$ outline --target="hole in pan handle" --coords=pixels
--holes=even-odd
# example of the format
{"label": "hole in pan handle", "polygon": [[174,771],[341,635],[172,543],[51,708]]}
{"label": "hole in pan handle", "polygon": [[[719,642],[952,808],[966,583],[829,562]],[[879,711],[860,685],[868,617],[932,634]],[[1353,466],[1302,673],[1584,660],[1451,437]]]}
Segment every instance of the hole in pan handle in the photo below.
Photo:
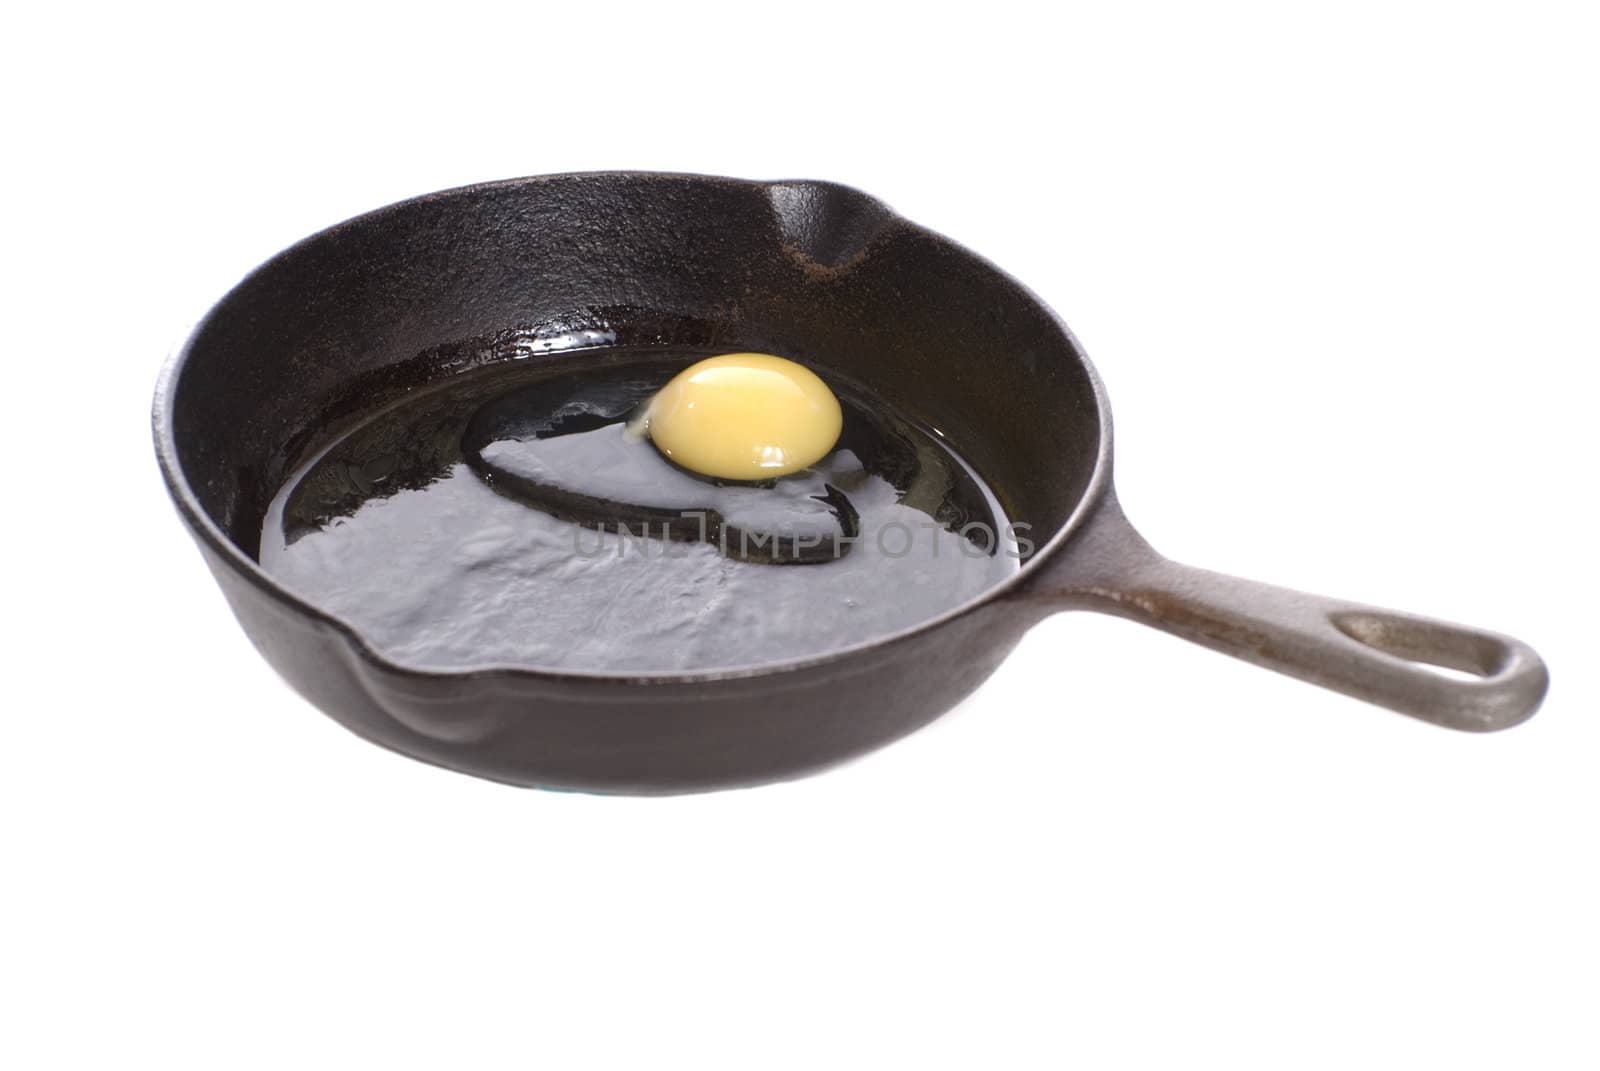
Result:
{"label": "hole in pan handle", "polygon": [[1028,592],[1048,609],[1092,609],[1138,621],[1241,659],[1441,726],[1468,731],[1491,731],[1517,725],[1535,713],[1548,687],[1548,671],[1536,651],[1517,639],[1484,630],[1305,593],[1186,566],[1161,557],[1131,526],[1110,495],[1082,532],[1043,568]]}

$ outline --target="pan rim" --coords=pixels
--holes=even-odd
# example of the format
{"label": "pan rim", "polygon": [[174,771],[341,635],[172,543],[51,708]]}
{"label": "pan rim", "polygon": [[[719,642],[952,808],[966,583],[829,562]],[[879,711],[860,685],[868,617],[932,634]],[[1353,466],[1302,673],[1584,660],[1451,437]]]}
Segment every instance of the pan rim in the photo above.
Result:
{"label": "pan rim", "polygon": [[761,189],[800,183],[846,189],[875,201],[869,194],[829,180],[793,179],[756,180],[686,172],[635,170],[607,170],[545,174],[468,184],[400,200],[317,231],[269,257],[214,302],[168,357],[158,376],[151,413],[155,451],[167,489],[189,531],[255,589],[285,608],[337,634],[347,648],[377,671],[406,680],[447,682],[522,681],[641,685],[697,685],[782,676],[848,660],[899,644],[1007,599],[1024,589],[1083,528],[1111,485],[1112,429],[1109,400],[1100,376],[1066,323],[1038,294],[984,256],[885,207],[892,221],[973,260],[1009,283],[1048,316],[1087,378],[1099,422],[1096,454],[1088,483],[1062,525],[1016,572],[972,598],[922,621],[843,647],[808,656],[734,667],[642,673],[573,670],[498,663],[454,668],[427,668],[396,660],[373,646],[356,625],[299,595],[278,582],[226,535],[200,502],[183,471],[173,429],[177,389],[191,351],[217,310],[280,258],[301,247],[418,204],[501,188],[534,186],[553,182],[604,178],[683,179]]}

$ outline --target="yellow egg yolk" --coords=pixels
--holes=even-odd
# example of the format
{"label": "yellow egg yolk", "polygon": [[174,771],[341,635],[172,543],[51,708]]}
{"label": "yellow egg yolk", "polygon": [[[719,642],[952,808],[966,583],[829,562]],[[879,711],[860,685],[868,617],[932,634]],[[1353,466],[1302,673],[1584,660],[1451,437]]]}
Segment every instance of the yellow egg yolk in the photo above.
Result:
{"label": "yellow egg yolk", "polygon": [[761,353],[732,353],[700,360],[673,378],[648,404],[646,430],[658,449],[676,464],[697,474],[729,480],[756,481],[787,475],[817,463],[831,451],[842,429],[842,409],[829,387],[812,371],[788,359]]}

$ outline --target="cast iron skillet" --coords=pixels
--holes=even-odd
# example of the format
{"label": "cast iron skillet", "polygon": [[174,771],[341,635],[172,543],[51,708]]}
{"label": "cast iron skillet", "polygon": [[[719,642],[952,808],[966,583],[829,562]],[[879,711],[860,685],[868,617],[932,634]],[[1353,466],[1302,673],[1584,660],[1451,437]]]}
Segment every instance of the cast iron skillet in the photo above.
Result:
{"label": "cast iron skillet", "polygon": [[[1111,487],[1111,416],[1100,382],[1070,332],[1036,296],[980,257],[898,216],[875,199],[839,184],[621,172],[544,176],[479,185],[416,198],[351,220],[305,240],[261,266],[209,312],[164,371],[153,403],[156,450],[171,495],[244,629],[269,662],[305,697],[361,736],[413,757],[508,783],[614,792],[667,793],[749,784],[800,775],[883,744],[930,721],[980,684],[1035,621],[1063,609],[1094,609],[1141,621],[1237,657],[1446,727],[1484,731],[1515,725],[1534,713],[1547,687],[1547,671],[1531,648],[1503,635],[1204,572],[1163,559],[1126,522]],[[1030,523],[1037,549],[1018,574],[974,601],[909,629],[821,657],[732,671],[650,676],[547,672],[492,666],[454,672],[418,671],[377,654],[352,627],[280,587],[254,560],[265,507],[290,470],[360,410],[463,368],[485,345],[503,359],[583,362],[603,345],[656,343],[780,352],[853,380],[938,428],[999,492],[1012,518]],[[1469,679],[1446,677],[1419,662],[1469,672]]]}

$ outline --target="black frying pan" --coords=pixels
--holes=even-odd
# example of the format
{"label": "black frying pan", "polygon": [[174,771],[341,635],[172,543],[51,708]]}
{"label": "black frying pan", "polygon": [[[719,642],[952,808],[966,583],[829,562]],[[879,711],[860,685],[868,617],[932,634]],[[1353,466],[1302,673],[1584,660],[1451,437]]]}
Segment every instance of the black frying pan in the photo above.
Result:
{"label": "black frying pan", "polygon": [[[793,777],[878,746],[928,722],[980,684],[1034,622],[1061,609],[1092,609],[1126,616],[1278,671],[1450,728],[1492,731],[1531,716],[1548,686],[1545,666],[1529,647],[1506,636],[1195,570],[1163,559],[1128,525],[1112,493],[1110,409],[1098,379],[1068,330],[1042,302],[992,265],[855,190],[822,181],[752,182],[710,177],[623,172],[538,177],[462,188],[397,204],[319,233],[267,262],[213,308],[163,373],[153,406],[156,449],[172,497],[245,630],[270,663],[310,701],[362,736],[416,758],[514,784],[640,793],[696,790]],[[539,323],[550,352],[533,358],[580,362],[600,344],[636,342],[775,351],[836,371],[941,430],[1029,525],[1038,548],[1019,573],[971,603],[903,631],[821,657],[732,672],[646,676],[497,669],[426,672],[382,658],[350,626],[281,588],[254,560],[265,509],[288,472],[350,415],[459,370],[451,343]],[[1466,671],[1470,679],[1447,677],[1420,663]]]}

